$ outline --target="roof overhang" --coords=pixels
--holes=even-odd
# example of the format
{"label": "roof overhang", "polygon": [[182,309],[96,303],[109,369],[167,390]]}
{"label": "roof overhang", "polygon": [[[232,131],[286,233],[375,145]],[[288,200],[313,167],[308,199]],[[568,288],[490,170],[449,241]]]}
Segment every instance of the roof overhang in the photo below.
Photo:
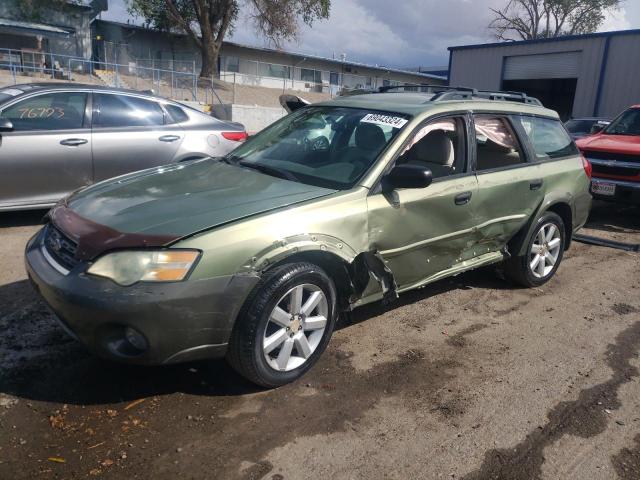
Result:
{"label": "roof overhang", "polygon": [[448,47],[448,51],[453,51],[473,49],[484,48],[497,48],[508,47],[516,45],[524,45],[539,44],[569,41],[574,40],[580,40],[607,37],[621,36],[626,35],[640,35],[640,29],[630,29],[626,30],[600,32],[572,35],[567,35],[549,38],[542,38],[531,40],[503,41],[498,42],[474,44],[468,45],[452,46]]}
{"label": "roof overhang", "polygon": [[46,24],[33,22],[20,21],[4,18],[0,18],[0,33],[12,33],[32,35],[38,35],[50,37],[69,37],[75,34],[74,30]]}

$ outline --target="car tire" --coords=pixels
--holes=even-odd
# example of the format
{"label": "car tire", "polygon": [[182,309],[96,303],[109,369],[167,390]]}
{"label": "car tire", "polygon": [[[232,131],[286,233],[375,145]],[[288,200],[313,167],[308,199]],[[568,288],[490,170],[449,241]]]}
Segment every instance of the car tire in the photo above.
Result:
{"label": "car tire", "polygon": [[537,219],[530,235],[527,239],[526,254],[513,257],[507,260],[504,265],[504,273],[506,278],[517,284],[527,287],[539,287],[551,279],[557,270],[562,260],[566,243],[564,222],[560,216],[553,212],[546,212]]}
{"label": "car tire", "polygon": [[252,382],[264,387],[273,388],[292,382],[304,375],[316,362],[328,344],[336,322],[336,290],[333,281],[320,267],[310,263],[293,263],[276,267],[266,272],[249,296],[239,314],[228,345],[227,360],[237,372]]}

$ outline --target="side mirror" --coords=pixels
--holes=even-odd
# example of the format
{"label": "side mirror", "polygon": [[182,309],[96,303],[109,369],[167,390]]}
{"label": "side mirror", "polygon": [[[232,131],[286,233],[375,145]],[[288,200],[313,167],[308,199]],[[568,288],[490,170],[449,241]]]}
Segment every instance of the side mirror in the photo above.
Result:
{"label": "side mirror", "polygon": [[14,130],[14,127],[12,122],[8,119],[4,118],[0,118],[0,132],[10,132]]}
{"label": "side mirror", "polygon": [[408,188],[415,189],[428,187],[432,182],[432,172],[428,168],[417,165],[407,164],[401,164],[394,167],[382,180],[382,189],[386,192],[402,188]]}
{"label": "side mirror", "polygon": [[606,125],[595,123],[591,128],[590,133],[593,134],[603,131],[606,126]]}

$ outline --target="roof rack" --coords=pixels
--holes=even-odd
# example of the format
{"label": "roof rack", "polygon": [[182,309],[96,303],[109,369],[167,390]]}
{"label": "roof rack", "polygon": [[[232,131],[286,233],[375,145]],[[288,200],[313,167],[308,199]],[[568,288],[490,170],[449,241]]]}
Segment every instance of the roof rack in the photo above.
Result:
{"label": "roof rack", "polygon": [[429,100],[435,102],[451,100],[461,100],[482,99],[494,101],[506,101],[517,102],[539,106],[543,106],[540,100],[529,96],[524,92],[504,91],[490,91],[480,90],[473,88],[457,86],[452,86],[421,84],[406,84],[408,85],[390,86],[384,86],[377,89],[381,93],[385,93],[391,90],[402,89],[408,89],[409,92],[433,93],[435,95]]}
{"label": "roof rack", "polygon": [[443,85],[427,84],[403,84],[405,85],[383,86],[378,88],[378,93],[385,93],[392,90],[403,89],[410,89],[407,91],[413,92],[418,91],[424,93],[437,93],[450,90],[456,90],[473,91],[473,88],[461,87],[455,87]]}

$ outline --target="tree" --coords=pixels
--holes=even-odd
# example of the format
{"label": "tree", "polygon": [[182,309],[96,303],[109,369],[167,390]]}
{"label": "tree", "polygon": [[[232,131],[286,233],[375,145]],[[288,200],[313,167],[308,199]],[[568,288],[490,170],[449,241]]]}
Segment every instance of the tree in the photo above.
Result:
{"label": "tree", "polygon": [[160,30],[173,32],[177,31],[187,33],[201,51],[202,65],[200,76],[208,78],[216,72],[219,54],[225,36],[232,32],[240,12],[246,13],[253,21],[257,31],[276,46],[280,46],[283,41],[297,38],[299,34],[299,19],[310,26],[314,20],[328,18],[331,0],[128,0],[129,13],[144,18],[147,25]]}
{"label": "tree", "polygon": [[580,34],[594,32],[602,25],[606,13],[618,9],[623,0],[509,0],[503,9],[491,9],[494,14],[494,18],[489,25],[490,29],[494,31],[496,37],[501,40],[530,40],[540,38],[551,38],[565,35]]}

